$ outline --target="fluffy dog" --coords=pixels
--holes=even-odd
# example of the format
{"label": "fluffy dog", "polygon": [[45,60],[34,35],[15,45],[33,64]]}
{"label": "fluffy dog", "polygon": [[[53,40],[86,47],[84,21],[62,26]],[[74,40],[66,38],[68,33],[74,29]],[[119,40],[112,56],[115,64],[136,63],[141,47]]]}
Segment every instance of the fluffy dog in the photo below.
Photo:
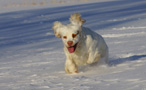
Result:
{"label": "fluffy dog", "polygon": [[54,31],[55,36],[61,38],[64,44],[64,51],[66,55],[66,59],[65,68],[66,73],[78,73],[78,66],[81,65],[85,65],[104,62],[107,63],[108,61],[108,47],[101,35],[98,34],[94,32],[89,29],[82,26],[83,23],[85,23],[85,20],[82,19],[80,14],[79,13],[75,13],[71,15],[70,20],[71,23],[66,25],[65,25],[60,22],[56,21],[53,26],[52,28]]}

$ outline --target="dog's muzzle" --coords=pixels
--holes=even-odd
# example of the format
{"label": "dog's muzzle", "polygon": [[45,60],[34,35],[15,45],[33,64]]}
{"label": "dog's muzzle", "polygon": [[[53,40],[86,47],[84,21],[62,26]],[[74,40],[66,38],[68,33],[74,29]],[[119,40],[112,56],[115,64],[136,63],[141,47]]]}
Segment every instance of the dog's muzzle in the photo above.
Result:
{"label": "dog's muzzle", "polygon": [[78,44],[77,42],[74,46],[67,47],[67,48],[69,52],[70,53],[76,52],[75,51]]}

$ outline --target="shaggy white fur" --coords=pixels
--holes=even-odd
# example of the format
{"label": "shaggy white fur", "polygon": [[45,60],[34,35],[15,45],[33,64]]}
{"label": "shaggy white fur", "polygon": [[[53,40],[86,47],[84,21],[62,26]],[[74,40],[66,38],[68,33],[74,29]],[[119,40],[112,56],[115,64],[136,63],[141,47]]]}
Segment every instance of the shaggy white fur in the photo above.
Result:
{"label": "shaggy white fur", "polygon": [[65,25],[60,22],[56,21],[54,24],[53,28],[54,32],[57,37],[62,38],[62,40],[64,44],[64,50],[66,55],[66,59],[65,68],[66,73],[78,73],[78,66],[80,65],[84,65],[98,63],[108,63],[108,47],[105,42],[101,35],[98,34],[94,32],[87,28],[83,27],[82,26],[83,23],[85,23],[85,20],[82,19],[80,14],[79,13],[75,13],[71,15],[70,20],[71,24]]}

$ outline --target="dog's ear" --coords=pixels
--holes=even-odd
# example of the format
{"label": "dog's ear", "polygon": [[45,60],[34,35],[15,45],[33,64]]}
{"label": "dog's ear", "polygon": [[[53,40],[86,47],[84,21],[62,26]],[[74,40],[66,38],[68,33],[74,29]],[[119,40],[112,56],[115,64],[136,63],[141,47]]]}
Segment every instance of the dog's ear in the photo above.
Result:
{"label": "dog's ear", "polygon": [[79,25],[82,26],[82,24],[86,22],[84,19],[82,19],[80,14],[79,13],[75,13],[73,14],[72,14],[70,18],[70,22],[75,25]]}
{"label": "dog's ear", "polygon": [[55,22],[54,23],[54,24],[52,28],[54,31],[55,36],[61,38],[61,33],[59,29],[57,28],[61,28],[60,27],[64,25],[60,22],[58,21],[57,21]]}

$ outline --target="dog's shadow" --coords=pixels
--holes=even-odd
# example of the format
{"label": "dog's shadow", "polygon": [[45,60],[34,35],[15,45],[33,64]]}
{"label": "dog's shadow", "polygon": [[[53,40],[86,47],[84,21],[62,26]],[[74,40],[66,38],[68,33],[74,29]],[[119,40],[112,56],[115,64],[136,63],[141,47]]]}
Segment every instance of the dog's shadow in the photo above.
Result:
{"label": "dog's shadow", "polygon": [[[146,57],[146,55],[133,55],[134,56],[126,57],[126,58],[109,59],[109,63],[108,64],[102,64],[102,65],[99,65],[99,64],[94,64],[94,65],[87,65],[87,66],[82,66],[79,68],[80,71],[83,72],[91,71],[91,72],[96,69],[95,68],[97,68],[96,70],[98,70],[100,72],[100,70],[98,70],[100,68],[100,69],[106,69],[107,67],[113,67],[113,66],[116,66],[124,63],[129,61],[137,61],[140,60],[141,58],[145,58]],[[97,67],[98,67],[98,68]],[[94,69],[93,68],[94,68]]]}
{"label": "dog's shadow", "polygon": [[134,55],[129,57],[123,58],[121,58],[109,60],[109,66],[115,66],[123,63],[129,61],[136,61],[140,59],[141,58],[142,58],[146,57],[146,55]]}

